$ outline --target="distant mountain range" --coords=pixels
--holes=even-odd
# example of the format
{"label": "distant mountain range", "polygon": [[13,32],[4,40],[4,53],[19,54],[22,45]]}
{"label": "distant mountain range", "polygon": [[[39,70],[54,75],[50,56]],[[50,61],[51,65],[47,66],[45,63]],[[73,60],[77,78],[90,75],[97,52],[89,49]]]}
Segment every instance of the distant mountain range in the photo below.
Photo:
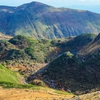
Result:
{"label": "distant mountain range", "polygon": [[99,11],[100,7],[100,5],[72,5],[74,6],[69,6],[69,8],[80,9],[84,10],[88,10],[96,13],[100,13],[100,9]]}
{"label": "distant mountain range", "polygon": [[80,34],[87,33],[91,33],[98,34],[100,31],[100,14],[93,13],[88,11],[76,10],[65,8],[57,8],[50,6],[37,2],[32,2],[30,3],[21,5],[21,6],[16,7],[0,6],[0,31],[1,33],[13,36],[18,35],[24,35],[34,37],[39,39],[42,38],[46,38],[50,39],[57,38],[62,38],[70,36],[76,36]]}

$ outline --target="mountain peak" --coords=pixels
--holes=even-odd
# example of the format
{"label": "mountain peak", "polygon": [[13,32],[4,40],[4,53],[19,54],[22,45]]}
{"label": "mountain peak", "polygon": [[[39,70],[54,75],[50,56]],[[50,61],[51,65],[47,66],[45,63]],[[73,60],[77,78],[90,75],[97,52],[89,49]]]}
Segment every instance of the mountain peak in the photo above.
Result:
{"label": "mountain peak", "polygon": [[47,5],[36,1],[33,1],[27,4],[39,5]]}
{"label": "mountain peak", "polygon": [[44,5],[47,6],[46,4],[35,1],[28,3],[28,5],[40,6],[42,5],[43,7]]}
{"label": "mountain peak", "polygon": [[51,7],[47,5],[36,1],[34,1],[32,2],[21,5],[22,6],[33,7],[31,6],[35,7],[38,7],[42,6]]}
{"label": "mountain peak", "polygon": [[16,8],[24,10],[27,9],[33,9],[31,10],[36,9],[41,9],[41,10],[45,8],[52,7],[50,6],[39,2],[33,1],[34,2],[27,3],[22,5]]}

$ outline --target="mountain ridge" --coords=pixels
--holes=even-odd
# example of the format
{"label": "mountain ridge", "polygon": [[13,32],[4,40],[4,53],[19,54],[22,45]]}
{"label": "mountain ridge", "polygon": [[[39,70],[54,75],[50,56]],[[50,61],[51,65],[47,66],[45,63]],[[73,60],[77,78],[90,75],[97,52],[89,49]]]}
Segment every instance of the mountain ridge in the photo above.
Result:
{"label": "mountain ridge", "polygon": [[94,39],[88,44],[82,48],[81,49],[78,53],[79,55],[83,56],[91,54],[95,54],[95,52],[99,52],[100,44],[99,46],[100,42],[100,32],[97,37]]}
{"label": "mountain ridge", "polygon": [[100,20],[100,14],[93,13],[88,11],[76,10],[71,9],[67,8],[56,8],[42,3],[36,2],[31,2],[31,3],[20,5],[22,6],[14,7],[7,7],[6,9],[6,6],[0,7],[0,32],[4,34],[15,36],[16,35],[24,35],[34,37],[39,39],[44,38],[52,39],[55,38],[64,38],[70,36],[76,36],[80,34],[88,33],[92,33],[97,34],[100,32],[100,23],[99,18]]}

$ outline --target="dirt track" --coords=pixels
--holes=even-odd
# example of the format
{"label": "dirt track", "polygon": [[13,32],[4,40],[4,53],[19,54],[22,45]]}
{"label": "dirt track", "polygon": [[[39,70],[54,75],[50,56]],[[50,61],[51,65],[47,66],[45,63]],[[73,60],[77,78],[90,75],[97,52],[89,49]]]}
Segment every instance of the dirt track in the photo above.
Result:
{"label": "dirt track", "polygon": [[45,91],[39,90],[35,90],[21,89],[4,89],[0,88],[0,100],[61,100],[66,99],[67,100],[67,99],[72,97],[74,95],[63,95],[62,93],[62,95],[55,93],[51,91]]}

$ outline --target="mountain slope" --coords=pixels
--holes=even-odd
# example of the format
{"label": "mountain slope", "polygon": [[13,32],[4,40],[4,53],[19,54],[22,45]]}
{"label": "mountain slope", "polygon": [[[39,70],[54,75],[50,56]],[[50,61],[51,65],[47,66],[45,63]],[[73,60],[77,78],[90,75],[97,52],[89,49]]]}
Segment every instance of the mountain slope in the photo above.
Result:
{"label": "mountain slope", "polygon": [[41,68],[43,68],[48,63],[59,56],[60,55],[67,51],[70,51],[76,53],[84,46],[92,41],[96,35],[92,34],[83,34],[85,35],[80,35],[76,37],[72,37],[61,39],[56,39],[52,40],[44,39],[39,40],[23,36],[19,35],[14,37],[7,41],[1,40],[0,43],[0,63],[1,63],[6,66],[12,68],[16,71],[18,71],[22,74],[26,75],[27,76],[34,73]]}
{"label": "mountain slope", "polygon": [[98,36],[91,42],[84,47],[82,48],[81,49],[78,53],[80,55],[85,55],[92,54],[92,55],[98,52],[99,53],[100,48],[99,50],[100,46],[100,34],[98,34]]}
{"label": "mountain slope", "polygon": [[69,36],[76,36],[83,33],[93,33],[98,34],[100,31],[100,15],[98,14],[87,11],[75,10],[64,8],[57,8],[53,7],[37,2],[32,2],[27,4],[26,4],[16,7],[14,7],[0,6],[0,32],[5,34],[12,35],[16,35],[21,34],[37,38],[50,38],[48,39],[57,38],[63,38]]}
{"label": "mountain slope", "polygon": [[[74,55],[69,52],[65,52],[65,53],[59,56],[51,62],[44,68],[40,70],[36,73],[28,78],[28,81],[33,80],[39,78],[37,79],[42,79],[45,83],[49,85],[50,87],[59,89],[63,88],[64,90],[69,91],[69,90],[74,93],[77,94],[87,93],[88,92],[100,90],[100,86],[99,88],[100,82],[100,63],[100,34],[95,38],[90,42],[90,43],[85,46],[79,51],[78,55]],[[77,39],[77,37],[76,36],[76,41]],[[69,40],[67,43],[70,42]],[[80,36],[78,36],[78,37],[82,37]],[[81,43],[80,40],[79,42]],[[76,45],[75,47],[77,47]],[[74,43],[73,44],[74,46]]]}
{"label": "mountain slope", "polygon": [[[28,78],[29,81],[33,79],[33,80],[39,78],[37,79],[41,79],[47,84],[51,87],[54,88],[59,89],[63,88],[64,90],[69,91],[69,90],[74,93],[77,94],[87,93],[88,92],[100,90],[99,83],[100,85],[100,80],[99,82],[100,76],[100,43],[100,33],[97,37],[92,40],[92,42],[91,42],[85,46],[79,51],[78,55],[74,55],[69,52],[65,52],[65,53],[59,56],[50,63],[44,68],[40,70],[36,73]],[[80,37],[79,35],[78,37]],[[70,42],[69,40],[68,42]]]}
{"label": "mountain slope", "polygon": [[61,51],[66,52],[66,51],[70,51],[70,52],[75,54],[85,46],[93,40],[96,36],[95,34],[82,34],[78,36],[73,38],[66,42],[67,41],[65,41],[61,43],[56,44],[60,47]]}
{"label": "mountain slope", "polygon": [[15,60],[16,62],[21,60],[25,61],[24,60],[28,59],[29,60],[33,60],[31,61],[41,63],[46,62],[46,63],[51,61],[56,57],[63,53],[63,52],[70,51],[74,53],[76,53],[82,48],[93,40],[96,36],[97,35],[91,34],[83,34],[76,37],[72,37],[71,39],[71,37],[63,39],[56,39],[52,40],[44,39],[39,40],[23,36],[19,35],[14,37],[15,38],[12,38],[8,41],[1,41],[0,44],[0,61],[3,62],[1,61],[11,60]]}
{"label": "mountain slope", "polygon": [[68,53],[65,53],[60,56],[47,65],[46,67],[40,70],[36,73],[35,74],[30,76],[28,79],[28,81],[36,79],[41,79],[49,86],[53,88],[60,89],[64,89],[66,91],[71,91],[73,93],[77,94],[81,94],[88,93],[88,92],[100,90],[99,86],[100,82],[99,80],[100,78],[100,60],[99,62],[100,56],[95,56],[95,58],[92,57],[92,55],[87,57],[85,58],[87,59],[83,59],[70,53],[71,52],[66,52]]}
{"label": "mountain slope", "polygon": [[0,82],[7,82],[14,83],[18,83],[18,78],[16,74],[16,73],[13,72],[5,67],[1,65],[0,66]]}

